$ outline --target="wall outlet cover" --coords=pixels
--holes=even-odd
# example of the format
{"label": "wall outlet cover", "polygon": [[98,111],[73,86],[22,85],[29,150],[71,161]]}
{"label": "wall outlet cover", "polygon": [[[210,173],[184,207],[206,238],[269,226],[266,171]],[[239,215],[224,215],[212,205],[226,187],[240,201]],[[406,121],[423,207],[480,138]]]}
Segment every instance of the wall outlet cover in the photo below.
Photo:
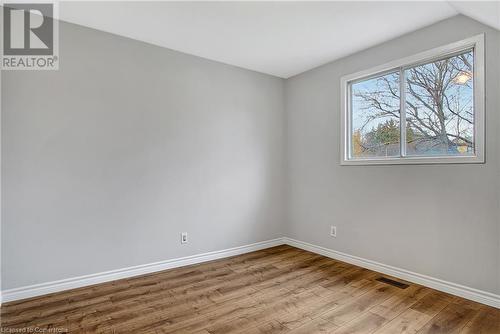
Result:
{"label": "wall outlet cover", "polygon": [[188,242],[188,237],[187,232],[182,232],[181,235],[181,244],[184,244]]}

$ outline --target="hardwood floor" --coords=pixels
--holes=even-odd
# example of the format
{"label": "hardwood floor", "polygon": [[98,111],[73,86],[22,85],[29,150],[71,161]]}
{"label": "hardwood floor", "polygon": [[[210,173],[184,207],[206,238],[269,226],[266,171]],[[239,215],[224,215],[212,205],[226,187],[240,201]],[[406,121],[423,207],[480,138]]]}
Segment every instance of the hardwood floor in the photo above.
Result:
{"label": "hardwood floor", "polygon": [[443,333],[500,334],[500,310],[453,296],[414,284],[402,289],[376,280],[381,274],[288,246],[279,246],[273,248],[215,261],[63,292],[2,305],[1,318],[2,333],[16,328],[47,329],[51,332],[88,333],[242,333],[246,334],[277,333],[309,334],[316,333],[374,333],[379,334],[402,333]]}

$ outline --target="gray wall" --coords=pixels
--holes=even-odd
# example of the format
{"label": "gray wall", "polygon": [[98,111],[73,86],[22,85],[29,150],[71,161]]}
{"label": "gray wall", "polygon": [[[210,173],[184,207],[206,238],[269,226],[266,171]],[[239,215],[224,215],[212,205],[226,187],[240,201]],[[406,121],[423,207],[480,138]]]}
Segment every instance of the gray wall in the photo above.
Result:
{"label": "gray wall", "polygon": [[[494,293],[500,293],[499,198],[499,108],[500,102],[499,33],[466,17],[458,16],[307,72],[286,81],[286,102],[288,125],[288,234],[294,238],[358,256]],[[341,76],[352,73],[425,50],[478,34],[486,32],[486,107],[487,127],[486,165],[396,166],[340,166],[339,140],[340,118],[339,85]],[[329,236],[329,225],[337,225],[337,239]]]}
{"label": "gray wall", "polygon": [[[2,253],[3,289],[7,289],[248,244],[281,236],[284,222],[284,82],[280,79],[187,55],[79,26],[62,23],[60,27],[60,71],[5,71],[2,78],[2,150],[3,206]],[[189,243],[181,246],[179,234],[183,231],[189,232]]]}

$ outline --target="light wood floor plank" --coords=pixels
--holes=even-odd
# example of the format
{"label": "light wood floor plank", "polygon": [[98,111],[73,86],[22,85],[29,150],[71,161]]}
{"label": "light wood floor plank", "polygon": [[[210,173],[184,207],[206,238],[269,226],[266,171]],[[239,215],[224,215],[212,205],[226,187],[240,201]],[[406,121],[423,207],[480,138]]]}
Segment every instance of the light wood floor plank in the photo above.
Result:
{"label": "light wood floor plank", "polygon": [[500,314],[497,309],[487,306],[482,306],[478,311],[476,315],[460,332],[462,334],[496,334],[500,333]]}
{"label": "light wood floor plank", "polygon": [[476,315],[478,311],[465,305],[458,303],[451,303],[416,333],[421,334],[455,334],[460,332],[472,318]]}

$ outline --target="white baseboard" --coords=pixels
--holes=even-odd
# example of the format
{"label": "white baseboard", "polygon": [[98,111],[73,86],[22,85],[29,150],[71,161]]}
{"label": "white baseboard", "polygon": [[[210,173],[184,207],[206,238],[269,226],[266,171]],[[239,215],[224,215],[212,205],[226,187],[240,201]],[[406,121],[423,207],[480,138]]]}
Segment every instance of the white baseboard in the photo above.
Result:
{"label": "white baseboard", "polygon": [[142,265],[77,277],[23,287],[5,290],[1,292],[0,301],[6,302],[24,299],[62,291],[116,280],[160,271],[185,266],[214,260],[246,253],[284,244],[283,238],[275,239],[227,249],[163,261]]}
{"label": "white baseboard", "polygon": [[242,254],[284,244],[285,244],[312,252],[395,277],[478,302],[495,307],[500,309],[500,296],[495,294],[460,285],[377,262],[318,246],[290,238],[284,237],[228,249],[147,264],[56,281],[1,291],[0,303],[18,300],[106,282],[155,272],[185,266]]}
{"label": "white baseboard", "polygon": [[338,260],[402,279],[411,282],[471,300],[494,307],[500,308],[500,295],[498,295],[446,281],[406,270],[355,256],[311,244],[290,238],[284,238],[284,242],[289,245],[295,247]]}

